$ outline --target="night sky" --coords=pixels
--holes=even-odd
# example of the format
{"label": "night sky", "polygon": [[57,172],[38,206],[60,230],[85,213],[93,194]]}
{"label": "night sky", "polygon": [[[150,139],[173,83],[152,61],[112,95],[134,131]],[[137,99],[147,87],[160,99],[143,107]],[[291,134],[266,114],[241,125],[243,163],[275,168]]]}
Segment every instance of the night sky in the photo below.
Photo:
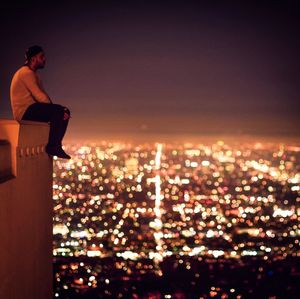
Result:
{"label": "night sky", "polygon": [[200,1],[107,1],[74,1],[41,5],[42,1],[23,4],[0,4],[0,34],[1,38],[0,75],[0,118],[12,118],[9,97],[9,86],[12,75],[23,63],[24,52],[27,47],[36,44],[44,48],[47,58],[46,68],[39,72],[46,90],[54,102],[68,106],[72,113],[68,136],[74,137],[146,134],[195,134],[199,135],[216,134],[300,135],[300,99],[300,12],[295,3],[290,1],[214,1],[204,4]]}

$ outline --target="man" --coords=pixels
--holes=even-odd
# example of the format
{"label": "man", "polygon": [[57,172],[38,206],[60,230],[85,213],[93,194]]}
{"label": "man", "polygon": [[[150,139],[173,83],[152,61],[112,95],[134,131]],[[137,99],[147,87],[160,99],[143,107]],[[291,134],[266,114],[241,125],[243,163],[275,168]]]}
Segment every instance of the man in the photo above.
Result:
{"label": "man", "polygon": [[70,113],[69,109],[57,104],[53,104],[50,98],[43,88],[40,78],[37,74],[37,70],[44,68],[46,61],[44,50],[39,46],[32,46],[26,50],[25,57],[25,63],[14,75],[11,84],[10,92],[11,102],[14,118],[17,120],[28,120],[44,122],[50,122],[50,130],[48,143],[46,147],[46,152],[50,155],[66,159],[70,159],[70,156],[63,151],[62,146],[62,140],[66,131],[70,117]]}

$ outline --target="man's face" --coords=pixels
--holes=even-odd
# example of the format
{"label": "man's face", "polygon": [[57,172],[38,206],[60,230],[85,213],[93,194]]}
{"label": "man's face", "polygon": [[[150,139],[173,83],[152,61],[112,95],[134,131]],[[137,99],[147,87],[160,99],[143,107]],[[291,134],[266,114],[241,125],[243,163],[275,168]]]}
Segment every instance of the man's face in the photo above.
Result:
{"label": "man's face", "polygon": [[36,66],[37,69],[41,69],[45,67],[46,61],[45,53],[43,52],[41,52],[37,54],[32,58],[35,60],[34,62]]}

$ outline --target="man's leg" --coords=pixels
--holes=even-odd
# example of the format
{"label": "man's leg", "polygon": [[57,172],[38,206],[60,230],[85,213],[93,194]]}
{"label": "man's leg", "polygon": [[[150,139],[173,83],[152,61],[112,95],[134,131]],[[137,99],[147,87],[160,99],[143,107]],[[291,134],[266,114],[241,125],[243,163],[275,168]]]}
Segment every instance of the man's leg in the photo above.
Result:
{"label": "man's leg", "polygon": [[31,105],[30,105],[25,112],[22,118],[22,120],[30,120],[44,122],[49,122],[51,117],[51,111],[48,106],[51,104],[35,103]]}
{"label": "man's leg", "polygon": [[70,110],[60,105],[53,104],[53,112],[51,113],[50,124],[49,142],[48,145],[51,146],[62,146],[62,140],[65,134],[68,124],[70,116]]}
{"label": "man's leg", "polygon": [[29,120],[45,122],[50,122],[50,126],[49,139],[48,144],[46,148],[47,152],[52,155],[56,155],[63,158],[67,158],[69,157],[62,149],[62,140],[67,129],[68,123],[70,116],[70,111],[66,108],[60,105],[54,104],[34,103],[27,109],[22,119],[25,120]]}

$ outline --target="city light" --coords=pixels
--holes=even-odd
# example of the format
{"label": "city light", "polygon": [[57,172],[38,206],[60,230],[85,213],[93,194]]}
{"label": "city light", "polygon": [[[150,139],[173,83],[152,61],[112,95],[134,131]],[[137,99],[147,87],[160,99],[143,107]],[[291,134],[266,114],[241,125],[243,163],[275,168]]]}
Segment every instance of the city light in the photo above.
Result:
{"label": "city light", "polygon": [[[113,284],[117,281],[132,282],[132,294],[136,293],[135,283],[150,275],[152,280],[166,279],[175,269],[203,277],[197,270],[197,265],[208,266],[214,269],[216,260],[218,265],[231,265],[233,270],[242,267],[251,267],[253,258],[263,266],[270,261],[278,261],[299,257],[300,203],[300,152],[293,147],[274,144],[249,144],[229,145],[222,141],[212,144],[141,144],[105,143],[91,146],[69,145],[67,150],[74,157],[69,161],[56,160],[53,182],[54,225],[53,229],[54,241],[53,253],[56,267],[56,294],[73,290],[96,289],[109,296],[114,296]],[[215,284],[210,291],[212,297],[239,292],[238,297],[242,290],[236,287],[225,289]],[[191,279],[190,288],[196,288],[197,282]],[[261,280],[261,272],[257,271],[255,279]],[[165,298],[172,296],[166,292]]]}

